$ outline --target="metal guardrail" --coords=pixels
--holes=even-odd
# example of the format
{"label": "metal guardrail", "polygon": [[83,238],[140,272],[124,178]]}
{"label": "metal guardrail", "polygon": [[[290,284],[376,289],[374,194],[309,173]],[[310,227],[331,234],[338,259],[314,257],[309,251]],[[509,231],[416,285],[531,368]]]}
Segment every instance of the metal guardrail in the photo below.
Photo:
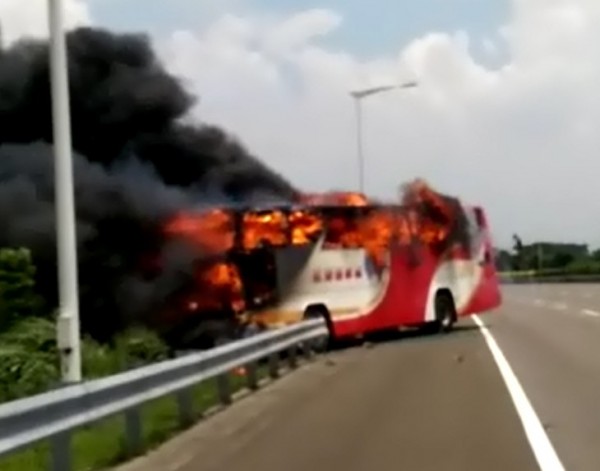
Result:
{"label": "metal guardrail", "polygon": [[324,319],[313,319],[287,327],[271,331],[205,351],[151,365],[102,379],[87,382],[0,405],[0,456],[13,453],[45,439],[51,439],[51,459],[50,468],[56,471],[67,471],[71,469],[71,434],[75,429],[124,412],[128,450],[133,455],[140,449],[142,442],[142,429],[140,407],[152,400],[176,394],[181,424],[188,424],[194,419],[191,388],[208,379],[216,378],[220,403],[227,406],[232,399],[228,373],[235,368],[245,366],[248,371],[248,385],[250,389],[257,389],[257,361],[269,358],[269,375],[274,378],[278,376],[280,367],[280,353],[285,351],[291,368],[296,367],[299,350],[308,357],[312,354],[314,343],[329,335]]}

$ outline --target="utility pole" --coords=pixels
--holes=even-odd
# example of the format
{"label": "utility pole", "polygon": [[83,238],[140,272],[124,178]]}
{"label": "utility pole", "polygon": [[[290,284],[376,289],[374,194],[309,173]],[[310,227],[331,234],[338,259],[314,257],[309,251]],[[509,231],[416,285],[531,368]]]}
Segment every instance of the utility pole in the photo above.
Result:
{"label": "utility pole", "polygon": [[363,99],[370,96],[396,89],[400,89],[413,88],[418,86],[418,82],[412,81],[401,84],[381,86],[375,87],[352,91],[349,93],[355,102],[356,128],[357,161],[358,169],[359,191],[364,194],[365,188],[365,168],[363,142],[363,126],[362,103]]}
{"label": "utility pole", "polygon": [[55,176],[55,199],[58,265],[59,315],[57,321],[57,341],[60,353],[62,379],[64,383],[73,383],[80,382],[82,378],[81,365],[78,278],[78,269],[74,196],[69,88],[63,0],[48,0],[50,36],[50,60]]}

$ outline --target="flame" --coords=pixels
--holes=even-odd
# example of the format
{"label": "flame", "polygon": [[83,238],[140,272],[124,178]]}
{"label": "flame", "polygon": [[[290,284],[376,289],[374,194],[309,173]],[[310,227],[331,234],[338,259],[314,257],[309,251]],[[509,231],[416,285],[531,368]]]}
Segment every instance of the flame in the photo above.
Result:
{"label": "flame", "polygon": [[288,236],[286,229],[286,217],[282,211],[270,211],[262,213],[247,213],[243,215],[243,226],[242,230],[243,236],[243,240],[242,245],[245,250],[251,250],[260,246],[265,243],[275,246],[282,246],[288,244]]}
{"label": "flame", "polygon": [[[201,247],[205,258],[212,256],[223,256],[237,247],[241,251],[250,252],[264,244],[278,247],[288,245],[305,245],[316,239],[323,229],[323,221],[319,216],[308,210],[295,210],[286,214],[283,210],[261,211],[247,211],[239,216],[240,234],[236,234],[235,213],[219,209],[198,213],[175,215],[165,226],[165,234],[170,237],[181,237]],[[195,288],[192,295],[185,300],[186,312],[201,312],[230,309],[239,314],[246,308],[242,280],[238,269],[233,263],[219,262],[208,266],[204,264],[197,268]],[[254,285],[253,301],[257,303],[270,299],[272,292],[272,287]]]}
{"label": "flame", "polygon": [[[422,180],[416,180],[405,185],[401,205],[392,206],[376,205],[361,193],[337,192],[303,196],[304,208],[292,210],[275,209],[266,211],[247,211],[240,213],[218,209],[192,214],[179,213],[166,224],[165,231],[167,235],[183,237],[202,247],[208,255],[223,256],[233,250],[249,253],[265,244],[276,247],[310,244],[325,231],[324,248],[363,248],[369,255],[377,267],[383,267],[392,242],[407,245],[416,241],[434,247],[443,247],[450,236],[457,217],[457,206],[452,204],[451,199],[436,192]],[[195,293],[187,301],[188,312],[199,312],[209,310],[230,309],[239,314],[247,308],[244,295],[244,286],[239,271],[233,263],[222,261],[198,268]],[[263,288],[261,280],[254,280],[252,292],[253,302],[271,299],[272,288],[267,282]],[[348,214],[343,211],[321,211],[318,206],[357,208]]]}
{"label": "flame", "polygon": [[[323,221],[321,217],[306,210],[296,210],[287,215],[281,210],[259,212],[247,211],[241,217],[241,249],[250,251],[259,247],[264,244],[275,246],[296,245],[303,245],[315,240],[323,229]],[[234,218],[233,214],[219,209],[215,209],[207,212],[190,214],[178,214],[166,224],[165,233],[170,236],[182,237],[197,244],[210,254],[223,254],[235,247],[236,237]]]}
{"label": "flame", "polygon": [[187,306],[188,310],[193,312],[202,311],[214,311],[226,309],[231,309],[235,312],[240,312],[245,309],[245,303],[243,293],[243,284],[238,270],[236,266],[230,263],[222,262],[217,262],[201,268],[198,270],[196,278],[196,288],[192,297],[187,302]]}
{"label": "flame", "polygon": [[[383,266],[390,245],[395,238],[399,244],[407,245],[415,241],[434,247],[439,246],[449,239],[453,224],[457,217],[456,210],[444,196],[436,192],[424,180],[416,180],[404,186],[404,194],[402,200],[402,210],[398,211],[384,206],[373,206],[371,210],[362,215],[333,217],[328,224],[326,247],[334,247],[353,248],[364,247],[377,266]],[[362,200],[349,197],[345,199],[348,207]]]}
{"label": "flame", "polygon": [[346,206],[363,207],[369,205],[370,201],[364,194],[357,192],[327,192],[329,193],[306,194],[302,195],[299,203],[312,206]]}
{"label": "flame", "polygon": [[380,267],[384,265],[386,254],[392,242],[394,234],[394,230],[397,222],[393,212],[382,210],[374,213],[366,217],[364,222],[360,226],[360,232],[363,245],[368,254],[370,255],[376,265]]}
{"label": "flame", "polygon": [[452,226],[458,215],[455,214],[455,210],[446,198],[432,189],[425,181],[418,179],[404,186],[404,195],[402,203],[409,208],[409,213],[410,225],[414,236],[417,236],[423,243],[431,245],[442,243],[449,237]]}
{"label": "flame", "polygon": [[291,241],[293,245],[304,245],[309,243],[317,237],[323,231],[323,220],[318,216],[306,211],[297,210],[291,213],[289,217],[289,223],[291,230]]}
{"label": "flame", "polygon": [[213,209],[208,211],[196,214],[192,214],[182,213],[178,214],[166,224],[165,231],[166,235],[183,237],[199,245],[206,251],[211,254],[216,254],[225,252],[233,248],[235,239],[233,214],[221,209]]}

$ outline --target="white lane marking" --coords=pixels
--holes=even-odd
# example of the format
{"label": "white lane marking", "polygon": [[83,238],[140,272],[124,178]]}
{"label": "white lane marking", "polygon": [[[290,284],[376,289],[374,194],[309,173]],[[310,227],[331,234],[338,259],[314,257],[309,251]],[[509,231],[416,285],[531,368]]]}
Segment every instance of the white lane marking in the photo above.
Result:
{"label": "white lane marking", "polygon": [[541,471],[564,471],[565,469],[556,452],[524,390],[499,346],[494,338],[478,315],[473,315],[474,321],[479,328],[498,367],[520,419],[529,442]]}
{"label": "white lane marking", "polygon": [[596,311],[588,309],[582,309],[581,312],[582,314],[593,317],[600,317],[600,313]]}
{"label": "white lane marking", "polygon": [[560,310],[562,311],[567,309],[567,305],[564,303],[554,303],[553,307],[558,310]]}

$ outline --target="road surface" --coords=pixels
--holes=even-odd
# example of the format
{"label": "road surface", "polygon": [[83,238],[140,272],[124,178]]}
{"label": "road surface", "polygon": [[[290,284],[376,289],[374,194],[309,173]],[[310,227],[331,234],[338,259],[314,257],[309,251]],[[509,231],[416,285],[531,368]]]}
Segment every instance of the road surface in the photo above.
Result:
{"label": "road surface", "polygon": [[548,435],[567,470],[600,470],[600,325],[600,284],[547,284],[510,286],[505,289],[505,305],[497,319],[490,316],[488,320],[494,324],[493,332],[535,408],[538,415],[545,423]]}
{"label": "road surface", "polygon": [[[533,452],[545,453],[539,436],[529,440],[522,424],[531,425],[532,419],[526,417],[523,422],[495,359],[477,325],[466,319],[453,334],[439,337],[407,337],[336,352],[284,378],[205,421],[154,452],[121,468],[125,471],[210,471],[225,470],[298,471],[307,469],[357,471],[371,470],[524,471],[541,469]],[[510,286],[505,288],[505,304],[499,311],[481,316],[518,379],[542,426],[540,430],[567,470],[596,471],[600,468],[600,354],[600,285],[553,285],[544,287]]]}

